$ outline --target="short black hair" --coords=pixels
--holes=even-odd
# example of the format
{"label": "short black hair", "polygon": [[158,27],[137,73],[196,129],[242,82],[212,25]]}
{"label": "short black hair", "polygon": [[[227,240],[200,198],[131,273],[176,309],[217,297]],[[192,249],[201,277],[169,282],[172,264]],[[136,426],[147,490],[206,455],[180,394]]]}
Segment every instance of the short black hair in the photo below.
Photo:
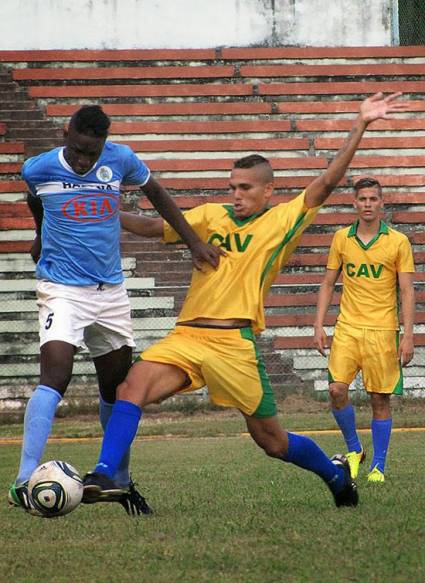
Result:
{"label": "short black hair", "polygon": [[264,157],[258,154],[252,154],[239,159],[234,162],[234,168],[251,168],[257,165],[264,164],[271,166],[269,161]]}
{"label": "short black hair", "polygon": [[253,154],[244,157],[234,162],[234,169],[250,169],[258,166],[258,172],[261,179],[264,184],[273,183],[273,171],[272,167],[270,163],[267,159],[262,156],[258,154]]}
{"label": "short black hair", "polygon": [[105,138],[107,137],[109,128],[111,124],[109,117],[105,114],[101,107],[97,105],[87,105],[83,106],[73,114],[70,121],[70,125],[79,133],[96,137]]}
{"label": "short black hair", "polygon": [[353,186],[354,186],[355,194],[357,196],[360,190],[367,188],[374,188],[378,191],[380,196],[382,197],[382,187],[379,181],[376,179],[372,177],[364,177],[355,182]]}

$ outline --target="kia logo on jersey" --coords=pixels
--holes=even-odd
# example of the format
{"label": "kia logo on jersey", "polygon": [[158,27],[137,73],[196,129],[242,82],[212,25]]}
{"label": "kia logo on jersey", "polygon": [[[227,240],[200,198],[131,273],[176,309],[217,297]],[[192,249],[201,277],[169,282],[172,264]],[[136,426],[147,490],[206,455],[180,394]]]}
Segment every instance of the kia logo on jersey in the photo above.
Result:
{"label": "kia logo on jersey", "polygon": [[118,212],[119,198],[111,194],[103,193],[93,194],[84,194],[76,196],[66,202],[62,207],[62,212],[65,217],[71,220],[81,222],[96,222],[105,221]]}

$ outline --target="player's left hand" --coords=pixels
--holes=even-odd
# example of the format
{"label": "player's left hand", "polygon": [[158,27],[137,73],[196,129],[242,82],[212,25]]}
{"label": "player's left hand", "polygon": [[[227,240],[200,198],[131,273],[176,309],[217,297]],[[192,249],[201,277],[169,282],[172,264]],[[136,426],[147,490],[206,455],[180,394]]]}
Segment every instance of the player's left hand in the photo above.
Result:
{"label": "player's left hand", "polygon": [[325,351],[328,347],[328,340],[327,336],[323,327],[316,327],[315,325],[314,332],[313,343],[315,347],[322,356],[327,357],[326,351]]}
{"label": "player's left hand", "polygon": [[41,237],[37,234],[33,242],[30,250],[30,254],[35,264],[36,263],[37,263],[40,258],[41,252]]}
{"label": "player's left hand", "polygon": [[209,244],[199,241],[193,245],[190,249],[192,254],[192,262],[195,268],[199,271],[204,272],[205,270],[205,263],[207,263],[217,270],[220,260],[220,256],[227,256],[226,252],[220,247]]}
{"label": "player's left hand", "polygon": [[403,336],[400,342],[398,352],[398,357],[403,367],[407,366],[408,363],[412,360],[414,353],[414,344],[412,338]]}
{"label": "player's left hand", "polygon": [[392,113],[403,112],[409,109],[409,103],[404,101],[398,101],[402,94],[402,92],[397,92],[384,97],[383,93],[379,92],[366,99],[361,103],[360,110],[360,116],[364,122],[369,123],[378,119],[392,119]]}

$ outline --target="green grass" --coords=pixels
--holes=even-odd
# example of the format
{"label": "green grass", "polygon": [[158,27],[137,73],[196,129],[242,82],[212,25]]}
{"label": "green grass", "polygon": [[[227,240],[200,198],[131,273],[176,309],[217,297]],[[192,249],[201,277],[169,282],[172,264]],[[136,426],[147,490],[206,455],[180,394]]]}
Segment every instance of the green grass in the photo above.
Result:
{"label": "green grass", "polygon": [[[251,583],[353,581],[414,583],[425,580],[424,533],[425,499],[422,486],[425,467],[423,452],[424,433],[393,433],[385,485],[368,485],[366,479],[367,467],[362,467],[358,482],[361,501],[358,509],[336,509],[324,484],[314,475],[266,457],[247,437],[231,435],[244,428],[237,417],[213,415],[203,418],[165,420],[168,431],[196,437],[137,441],[133,449],[132,468],[143,493],[155,510],[155,516],[129,519],[118,504],[81,506],[69,516],[50,520],[33,517],[4,504],[0,506],[1,543],[0,548],[0,581],[65,583],[78,581],[115,582]],[[68,460],[83,472],[92,467],[99,449],[99,442],[83,443],[57,443],[49,445],[45,457]],[[4,493],[15,473],[20,449],[18,445],[0,446],[0,487]],[[341,440],[337,435],[317,436],[317,441],[330,454],[341,450]],[[312,428],[313,417],[291,413],[294,426]],[[89,420],[68,422],[72,434],[88,431]],[[423,415],[410,413],[408,417],[413,425],[423,425]],[[149,432],[162,423],[145,423],[144,433]],[[205,434],[212,434],[215,423],[217,437],[203,437],[202,423],[206,424]],[[364,434],[364,446],[371,451],[370,434]],[[60,431],[65,432],[65,421]]]}
{"label": "green grass", "polygon": [[[144,416],[142,422],[142,431],[144,436],[159,436],[176,435],[188,437],[203,437],[223,435],[237,435],[247,430],[242,416],[236,411],[230,410],[205,410],[195,411],[190,415],[179,412],[162,410],[159,414],[153,406]],[[336,425],[327,405],[310,399],[297,397],[296,399],[287,399],[280,404],[281,413],[280,418],[285,427],[293,431],[335,429]],[[100,425],[96,417],[92,415],[80,416],[65,416],[67,417],[57,419],[54,425],[52,436],[57,437],[100,437],[102,433]],[[418,400],[406,400],[398,399],[393,401],[394,417],[394,427],[415,427],[424,425],[425,411],[425,403]],[[370,406],[366,403],[356,407],[357,415],[357,424],[359,428],[370,428]],[[22,433],[22,424],[0,424],[0,438],[15,437],[20,437]]]}

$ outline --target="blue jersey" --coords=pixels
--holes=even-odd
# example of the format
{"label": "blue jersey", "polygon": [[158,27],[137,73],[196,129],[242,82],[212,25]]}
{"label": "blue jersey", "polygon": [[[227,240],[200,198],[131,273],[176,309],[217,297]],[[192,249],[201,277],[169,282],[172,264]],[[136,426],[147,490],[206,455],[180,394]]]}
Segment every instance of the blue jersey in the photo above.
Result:
{"label": "blue jersey", "polygon": [[119,209],[121,184],[144,185],[149,180],[150,171],[128,146],[106,142],[100,157],[92,169],[83,175],[75,173],[64,158],[64,148],[57,148],[27,160],[23,166],[22,174],[32,194],[41,199],[44,212],[42,228],[42,253],[36,269],[36,278],[69,285],[91,285],[102,282],[112,284],[122,283],[123,279],[120,256],[120,232]]}

